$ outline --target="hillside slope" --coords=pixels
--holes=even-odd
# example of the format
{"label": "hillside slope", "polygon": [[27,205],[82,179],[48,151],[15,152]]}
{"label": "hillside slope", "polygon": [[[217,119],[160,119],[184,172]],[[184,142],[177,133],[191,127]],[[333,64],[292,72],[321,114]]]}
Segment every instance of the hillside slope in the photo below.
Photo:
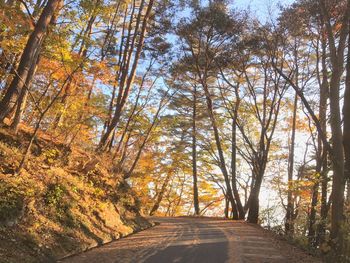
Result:
{"label": "hillside slope", "polygon": [[57,259],[118,238],[139,230],[149,227],[150,223],[139,214],[139,205],[132,191],[122,177],[113,171],[113,166],[107,156],[99,156],[80,149],[68,148],[43,134],[39,135],[32,148],[32,152],[23,171],[19,176],[13,174],[21,159],[21,151],[28,142],[29,133],[22,130],[19,134],[15,135],[6,129],[0,129],[0,262],[53,262]]}

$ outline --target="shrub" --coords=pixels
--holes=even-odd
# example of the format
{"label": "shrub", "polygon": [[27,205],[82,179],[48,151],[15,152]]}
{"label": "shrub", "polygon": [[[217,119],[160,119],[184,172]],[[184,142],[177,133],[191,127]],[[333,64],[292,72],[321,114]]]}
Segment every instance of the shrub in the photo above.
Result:
{"label": "shrub", "polygon": [[6,224],[10,221],[13,221],[18,219],[18,218],[22,213],[24,205],[24,201],[25,197],[24,193],[19,189],[11,185],[10,185],[6,182],[1,182],[0,185],[0,223],[2,224]]}
{"label": "shrub", "polygon": [[44,198],[45,203],[51,208],[51,212],[54,212],[54,214],[58,220],[68,227],[74,227],[77,223],[71,211],[74,204],[68,194],[67,188],[63,185],[58,183],[49,184],[46,192]]}
{"label": "shrub", "polygon": [[65,194],[66,190],[66,189],[63,185],[57,184],[49,184],[48,187],[47,191],[45,195],[45,200],[46,204],[52,207],[58,208],[61,206],[62,200]]}
{"label": "shrub", "polygon": [[43,153],[43,154],[45,162],[49,165],[52,165],[60,156],[60,152],[56,149],[49,149],[47,150]]}

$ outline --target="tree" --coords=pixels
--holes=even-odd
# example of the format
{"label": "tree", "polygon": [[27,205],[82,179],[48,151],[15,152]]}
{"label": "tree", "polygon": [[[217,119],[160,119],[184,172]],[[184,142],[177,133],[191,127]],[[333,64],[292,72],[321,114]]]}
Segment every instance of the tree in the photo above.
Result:
{"label": "tree", "polygon": [[[126,42],[126,46],[123,52],[123,60],[120,60],[121,66],[117,76],[117,81],[119,82],[119,86],[115,109],[113,116],[106,126],[106,130],[103,134],[98,148],[101,150],[105,149],[111,139],[112,134],[120,119],[122,111],[128,97],[131,86],[134,80],[138,63],[140,58],[149,21],[154,1],[150,0],[146,6],[146,12],[143,18],[142,15],[143,9],[145,4],[145,0],[142,0],[140,6],[138,13],[134,32],[132,29],[133,19],[130,20],[128,29],[128,33]],[[135,0],[132,7],[131,18],[133,18],[136,7]],[[113,105],[114,101],[110,104]],[[138,41],[136,42],[137,37]]]}
{"label": "tree", "polygon": [[240,22],[232,20],[227,13],[225,4],[221,2],[214,2],[203,8],[199,7],[194,13],[195,17],[191,20],[187,21],[183,20],[178,27],[177,33],[183,40],[185,46],[184,51],[184,56],[183,61],[193,65],[196,75],[205,95],[207,105],[207,109],[213,132],[220,161],[219,166],[224,177],[228,195],[234,214],[234,218],[238,219],[238,213],[236,207],[236,203],[233,195],[228,172],[226,165],[225,159],[213,105],[213,95],[210,90],[212,86],[211,78],[219,72],[215,62],[219,57],[223,55],[229,44],[233,45],[241,26]]}
{"label": "tree", "polygon": [[56,14],[62,6],[63,2],[62,0],[49,0],[44,8],[38,21],[34,29],[29,38],[21,57],[15,76],[12,81],[0,103],[0,121],[4,121],[16,102],[18,95],[22,89],[29,89],[25,85],[30,83],[35,71],[35,67],[40,51],[44,39],[47,32],[48,27],[55,17]]}

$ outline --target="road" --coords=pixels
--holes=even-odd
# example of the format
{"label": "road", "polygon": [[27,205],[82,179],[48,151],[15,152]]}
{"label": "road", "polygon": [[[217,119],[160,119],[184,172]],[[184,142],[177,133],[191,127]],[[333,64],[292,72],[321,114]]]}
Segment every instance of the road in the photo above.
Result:
{"label": "road", "polygon": [[149,229],[89,251],[76,256],[68,258],[59,262],[66,263],[160,263],[169,263],[173,262],[188,263],[222,263],[226,262],[235,263],[273,263],[277,262],[290,263],[299,262],[308,263],[321,261],[311,257],[302,251],[276,238],[269,232],[256,226],[242,222],[235,222],[228,220],[204,218],[177,217],[179,218],[153,218],[152,220],[160,224]]}

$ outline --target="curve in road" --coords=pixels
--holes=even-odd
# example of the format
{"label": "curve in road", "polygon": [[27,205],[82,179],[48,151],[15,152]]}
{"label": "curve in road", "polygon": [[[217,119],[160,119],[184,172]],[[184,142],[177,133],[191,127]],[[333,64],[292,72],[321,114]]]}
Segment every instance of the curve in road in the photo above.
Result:
{"label": "curve in road", "polygon": [[150,229],[149,229],[89,251],[76,256],[65,259],[61,263],[161,263],[237,263],[292,263],[301,262],[305,263],[322,262],[285,242],[275,238],[271,233],[257,226],[241,222],[210,218],[176,217],[178,218],[152,218],[152,220],[160,224]]}

